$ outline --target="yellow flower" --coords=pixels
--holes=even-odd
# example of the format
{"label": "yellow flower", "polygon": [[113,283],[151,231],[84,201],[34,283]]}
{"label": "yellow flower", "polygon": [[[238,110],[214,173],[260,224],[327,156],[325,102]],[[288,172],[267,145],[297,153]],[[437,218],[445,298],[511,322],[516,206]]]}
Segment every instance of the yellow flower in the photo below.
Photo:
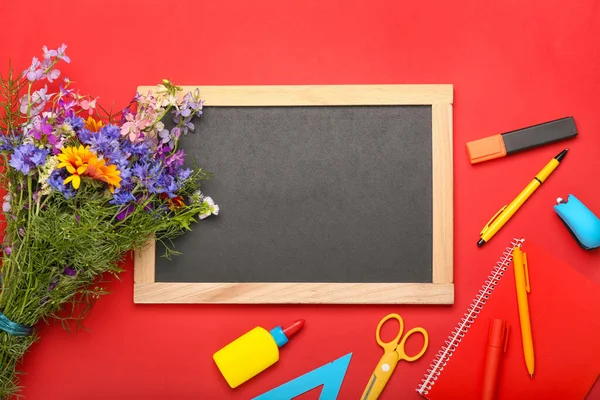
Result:
{"label": "yellow flower", "polygon": [[90,115],[85,122],[85,128],[89,130],[91,132],[95,132],[99,131],[102,127],[103,126],[103,122],[94,120]]}
{"label": "yellow flower", "polygon": [[107,166],[104,159],[99,159],[97,155],[87,147],[80,145],[79,147],[71,146],[65,147],[57,157],[60,162],[56,168],[65,168],[71,175],[64,180],[63,184],[71,183],[75,189],[79,188],[82,176],[88,176],[94,179],[108,183],[110,191],[113,192],[115,187],[120,187],[121,177],[116,165],[110,164]]}

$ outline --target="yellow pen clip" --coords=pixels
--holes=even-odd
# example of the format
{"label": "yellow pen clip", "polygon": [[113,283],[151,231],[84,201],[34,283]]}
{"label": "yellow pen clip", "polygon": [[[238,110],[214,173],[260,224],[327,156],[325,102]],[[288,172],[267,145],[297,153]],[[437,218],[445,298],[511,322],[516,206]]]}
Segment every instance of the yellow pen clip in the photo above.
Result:
{"label": "yellow pen clip", "polygon": [[480,235],[483,235],[486,230],[487,230],[492,222],[506,209],[507,205],[505,205],[492,217],[484,227],[480,233]]}
{"label": "yellow pen clip", "polygon": [[526,292],[529,293],[530,293],[530,284],[528,268],[528,264],[527,260],[526,253],[522,253],[523,263],[525,274],[525,284]]}

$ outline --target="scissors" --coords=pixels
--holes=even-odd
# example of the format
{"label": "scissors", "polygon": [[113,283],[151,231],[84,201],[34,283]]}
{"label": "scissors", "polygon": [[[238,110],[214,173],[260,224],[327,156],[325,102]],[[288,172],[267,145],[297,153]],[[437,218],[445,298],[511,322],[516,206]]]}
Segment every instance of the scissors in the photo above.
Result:
{"label": "scissors", "polygon": [[[429,339],[427,331],[421,327],[416,327],[409,330],[403,338],[404,323],[401,316],[396,313],[385,316],[379,323],[376,332],[376,338],[377,342],[384,350],[384,354],[381,358],[370,379],[361,397],[361,400],[373,400],[378,399],[400,360],[411,362],[415,361],[423,356],[428,346]],[[382,342],[380,335],[380,331],[384,323],[391,319],[396,319],[399,323],[399,331],[396,337],[389,342]],[[424,343],[422,348],[419,353],[413,356],[407,355],[405,351],[405,345],[408,338],[417,332],[422,334],[424,338]]]}

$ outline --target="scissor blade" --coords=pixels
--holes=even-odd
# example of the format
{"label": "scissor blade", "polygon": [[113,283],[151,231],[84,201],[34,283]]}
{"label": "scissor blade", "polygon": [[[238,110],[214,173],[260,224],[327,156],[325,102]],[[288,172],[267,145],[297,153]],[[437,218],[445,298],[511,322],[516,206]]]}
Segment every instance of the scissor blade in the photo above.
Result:
{"label": "scissor blade", "polygon": [[362,397],[361,396],[361,400],[366,400],[368,399],[371,392],[377,379],[376,375],[374,374],[373,373],[372,377],[369,382]]}
{"label": "scissor blade", "polygon": [[386,353],[383,355],[374,371],[370,380],[361,397],[362,400],[377,400],[385,387],[395,369],[398,362],[398,353],[392,351]]}

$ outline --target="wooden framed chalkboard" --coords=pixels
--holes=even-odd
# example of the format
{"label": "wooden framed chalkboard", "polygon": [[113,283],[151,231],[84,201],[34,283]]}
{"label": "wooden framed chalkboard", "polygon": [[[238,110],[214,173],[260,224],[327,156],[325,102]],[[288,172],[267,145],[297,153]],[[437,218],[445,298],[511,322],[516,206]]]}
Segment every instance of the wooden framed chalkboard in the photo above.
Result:
{"label": "wooden framed chalkboard", "polygon": [[[220,215],[207,218],[173,244],[182,254],[169,260],[161,256],[160,246],[150,239],[146,247],[134,255],[134,302],[139,303],[232,303],[453,304],[453,234],[452,85],[337,85],[332,86],[212,86],[198,87],[205,102],[204,114],[197,124],[196,133],[187,136],[180,142],[188,155],[196,158],[201,167],[213,173],[215,178],[205,183],[203,191],[220,205]],[[153,87],[138,87],[140,93],[148,93]]]}

